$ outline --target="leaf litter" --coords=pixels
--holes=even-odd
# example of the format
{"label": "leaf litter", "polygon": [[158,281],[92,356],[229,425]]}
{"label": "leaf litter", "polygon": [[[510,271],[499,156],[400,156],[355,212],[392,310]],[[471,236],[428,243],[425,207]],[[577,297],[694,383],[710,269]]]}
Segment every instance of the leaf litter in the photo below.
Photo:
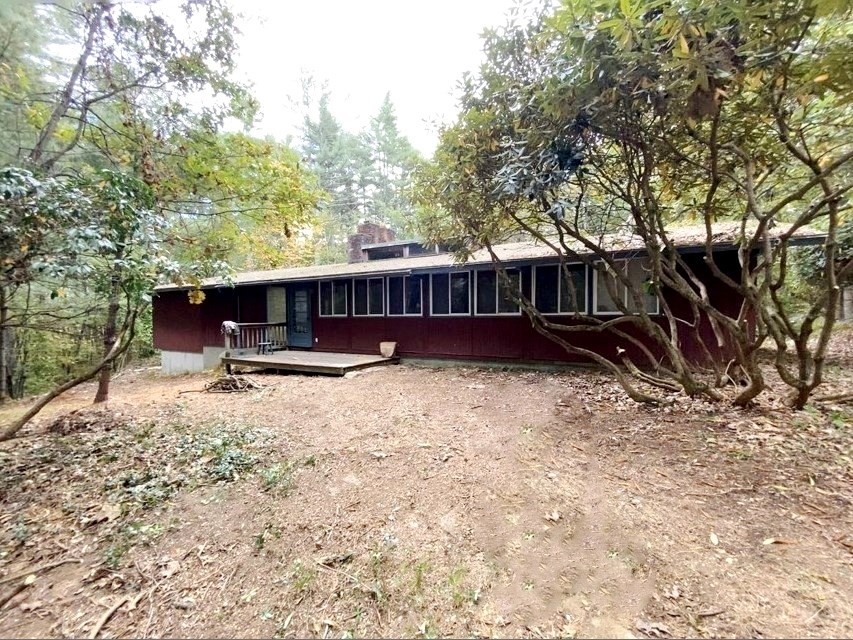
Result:
{"label": "leaf litter", "polygon": [[72,408],[31,435],[0,447],[0,576],[10,577],[0,598],[37,576],[9,598],[0,621],[2,635],[186,635],[289,636],[492,635],[538,637],[564,635],[652,636],[851,635],[851,474],[849,412],[844,406],[824,405],[796,413],[770,401],[740,412],[681,397],[670,406],[648,409],[626,401],[612,379],[595,372],[517,372],[473,369],[435,370],[399,366],[349,380],[259,376],[277,392],[255,403],[256,390],[239,395],[179,395],[206,382],[204,376],[118,380],[111,408]]}

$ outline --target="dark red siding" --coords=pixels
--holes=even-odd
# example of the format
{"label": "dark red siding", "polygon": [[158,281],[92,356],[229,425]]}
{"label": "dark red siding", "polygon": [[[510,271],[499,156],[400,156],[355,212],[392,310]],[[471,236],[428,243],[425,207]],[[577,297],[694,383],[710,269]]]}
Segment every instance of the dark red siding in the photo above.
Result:
{"label": "dark red siding", "polygon": [[155,297],[153,303],[153,340],[155,348],[163,350],[201,353],[203,349],[203,335],[201,329],[201,306],[190,304],[186,292],[164,292]]}
{"label": "dark red siding", "polygon": [[[394,317],[319,317],[318,310],[314,309],[315,350],[377,353],[380,341],[396,341],[399,355],[416,357],[518,360],[556,362],[589,362],[584,357],[569,353],[558,344],[537,332],[526,315],[486,317],[481,316],[429,317],[429,295],[426,278],[424,289],[424,316]],[[584,331],[562,333],[562,337],[587,349],[614,360],[618,358],[617,349],[624,349],[632,360],[638,363],[644,362],[642,354],[630,341],[611,332]],[[687,254],[683,258],[706,284],[712,301],[723,312],[736,318],[740,305],[740,297],[721,281],[713,277],[703,261],[702,254]],[[705,351],[689,331],[682,327],[681,344],[688,357],[697,362],[706,359]],[[740,271],[736,252],[731,251],[715,255],[721,270],[738,280]],[[620,331],[638,338],[657,359],[664,355],[662,349],[638,328],[625,323]],[[666,299],[675,314],[692,322],[692,313],[686,301],[672,293]],[[714,355],[719,357],[713,333],[706,317],[700,322],[699,333]],[[530,298],[530,267],[523,267],[523,293]],[[569,316],[557,316],[552,319],[562,324],[577,324]],[[662,315],[659,322],[665,325],[665,319]],[[591,288],[588,295],[591,302]]]}
{"label": "dark red siding", "polygon": [[161,292],[155,296],[153,303],[154,347],[161,350],[201,353],[204,346],[218,346],[224,343],[220,330],[222,322],[229,320],[244,322],[266,322],[266,287],[257,286],[237,289],[227,288],[205,290],[205,300],[199,305],[190,304],[186,291],[175,291]]}
{"label": "dark red siding", "polygon": [[[528,318],[522,315],[509,317],[460,317],[320,318],[314,322],[315,350],[377,353],[380,341],[394,341],[398,343],[398,353],[403,356],[481,359],[497,359],[584,362],[584,358],[568,353],[559,345],[536,332]],[[612,334],[596,332],[569,333],[567,339],[576,341],[586,348],[615,359],[617,346],[636,356],[632,345]],[[572,321],[563,317],[560,321],[568,324]],[[636,330],[626,330],[637,335]]]}
{"label": "dark red siding", "polygon": [[[348,317],[318,317],[318,284],[314,282],[313,321],[314,350],[326,351],[377,353],[380,341],[396,341],[401,356],[565,362],[583,362],[585,358],[566,352],[560,345],[537,333],[526,315],[489,317],[464,316],[446,317],[429,317],[429,294],[427,277],[424,281],[424,315],[403,317],[352,317],[351,294]],[[185,292],[163,292],[154,300],[154,343],[156,348],[189,352],[202,352],[202,347],[222,344],[220,326],[223,321],[266,322],[266,286],[248,286],[237,289],[224,288],[206,291],[206,300],[200,305],[190,305]],[[617,349],[624,349],[635,362],[642,362],[638,349],[626,339],[608,332],[585,331],[562,333],[566,339],[611,359],[617,359]],[[717,308],[733,317],[737,316],[741,304],[738,295],[719,280],[711,276],[700,254],[688,254],[683,257],[698,276],[703,279]],[[717,254],[717,262],[724,272],[738,280],[740,269],[735,251]],[[702,346],[684,329],[682,339],[683,350],[691,359],[701,362],[706,356]],[[689,307],[678,295],[672,294],[666,298],[673,311],[688,322],[693,320]],[[637,328],[624,323],[622,331],[642,339],[656,358],[663,355],[661,349]],[[704,317],[700,323],[699,332],[716,357],[720,357],[709,322]],[[523,292],[530,298],[530,267],[523,267]],[[574,321],[569,317],[555,317],[556,322],[568,324]]]}

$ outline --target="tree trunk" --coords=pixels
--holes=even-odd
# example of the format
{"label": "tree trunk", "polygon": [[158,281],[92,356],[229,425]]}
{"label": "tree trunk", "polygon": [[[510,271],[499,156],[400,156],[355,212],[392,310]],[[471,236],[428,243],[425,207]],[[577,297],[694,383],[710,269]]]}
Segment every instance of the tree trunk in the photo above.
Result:
{"label": "tree trunk", "polygon": [[7,362],[7,368],[9,383],[9,396],[14,399],[22,398],[25,392],[27,373],[27,364],[28,350],[25,339],[24,340],[19,332],[17,335],[11,327],[8,330],[7,344],[14,345],[11,351],[7,350],[8,357]]}
{"label": "tree trunk", "polygon": [[795,390],[790,402],[792,408],[796,410],[802,410],[806,405],[810,397],[813,387],[811,386],[805,386]]}
{"label": "tree trunk", "polygon": [[20,430],[48,404],[54,399],[69,390],[95,377],[103,368],[111,365],[113,361],[129,348],[135,334],[135,325],[138,309],[135,309],[130,315],[123,331],[126,335],[126,339],[115,343],[112,351],[99,363],[81,375],[55,388],[43,396],[21,417],[0,432],[0,442],[8,440],[15,436]]}
{"label": "tree trunk", "polygon": [[10,398],[8,385],[7,352],[8,347],[6,326],[8,319],[7,292],[5,287],[0,287],[0,405]]}
{"label": "tree trunk", "polygon": [[[117,321],[120,304],[120,280],[118,272],[118,268],[114,268],[111,278],[107,315],[103,333],[104,359],[113,350],[117,337]],[[101,403],[108,400],[113,365],[111,361],[110,365],[101,368],[97,391],[93,403]],[[120,253],[116,259],[122,259]]]}
{"label": "tree trunk", "polygon": [[741,364],[748,379],[748,384],[736,397],[733,402],[734,406],[743,407],[749,406],[756,397],[765,389],[766,385],[760,367],[756,362],[748,361]]}
{"label": "tree trunk", "polygon": [[94,6],[88,21],[86,38],[83,49],[59,98],[47,122],[40,132],[37,140],[28,157],[29,161],[33,164],[47,170],[59,159],[56,155],[44,161],[43,156],[62,119],[67,113],[71,106],[75,90],[85,70],[93,49],[102,18],[107,5],[101,2]]}

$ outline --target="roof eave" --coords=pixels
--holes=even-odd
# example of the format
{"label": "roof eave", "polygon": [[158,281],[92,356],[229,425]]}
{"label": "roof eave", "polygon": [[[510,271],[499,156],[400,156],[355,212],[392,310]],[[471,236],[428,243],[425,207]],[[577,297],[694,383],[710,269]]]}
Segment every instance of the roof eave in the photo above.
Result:
{"label": "roof eave", "polygon": [[[230,284],[221,281],[202,285],[200,289],[205,290],[268,285],[289,282],[311,282],[320,280],[362,278],[382,276],[409,275],[413,273],[427,273],[463,269],[491,264],[491,260],[457,263],[419,266],[415,264],[407,268],[383,269],[382,260],[377,260],[375,269],[364,271],[336,274],[325,274],[309,276],[280,276],[242,282],[236,281]],[[826,234],[811,234],[809,235],[794,235],[787,240],[791,246],[815,246],[825,242]],[[522,265],[552,260],[557,256],[539,256],[503,259],[502,263]],[[618,258],[645,255],[648,251],[642,247],[634,248],[617,249],[607,252]],[[706,245],[703,241],[676,247],[678,253],[697,253],[705,251]],[[185,291],[194,289],[193,285],[184,285],[166,284],[155,287],[154,292]],[[712,243],[713,251],[730,251],[738,249],[739,244],[732,241]],[[416,259],[423,256],[417,256],[406,260]],[[352,263],[360,265],[369,263]],[[583,255],[594,255],[588,252]]]}

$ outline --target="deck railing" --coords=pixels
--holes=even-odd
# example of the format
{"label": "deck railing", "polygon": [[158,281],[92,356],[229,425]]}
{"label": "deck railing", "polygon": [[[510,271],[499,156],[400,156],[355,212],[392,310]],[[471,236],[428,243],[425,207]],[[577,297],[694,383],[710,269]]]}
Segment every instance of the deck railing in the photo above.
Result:
{"label": "deck railing", "polygon": [[252,350],[257,351],[259,346],[265,343],[269,350],[283,349],[287,348],[287,336],[286,323],[281,322],[277,323],[237,323],[239,333],[232,335],[225,335],[225,348],[229,351],[234,350],[247,351]]}

